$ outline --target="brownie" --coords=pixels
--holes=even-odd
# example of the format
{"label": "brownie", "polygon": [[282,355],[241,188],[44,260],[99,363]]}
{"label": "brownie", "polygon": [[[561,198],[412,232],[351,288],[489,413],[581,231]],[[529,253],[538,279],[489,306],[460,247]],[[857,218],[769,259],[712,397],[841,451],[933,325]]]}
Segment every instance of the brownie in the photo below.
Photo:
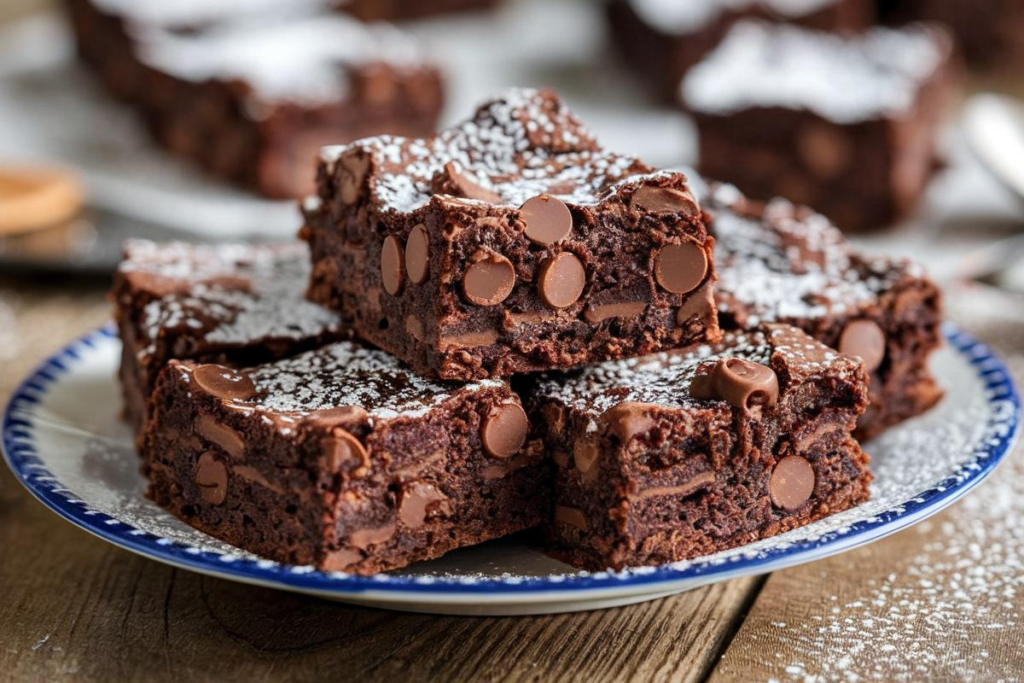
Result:
{"label": "brownie", "polygon": [[746,194],[761,200],[780,195],[825,213],[845,231],[877,230],[905,218],[915,209],[937,165],[937,135],[956,86],[949,33],[936,26],[917,25],[903,29],[876,28],[857,37],[844,37],[787,26],[748,22],[736,25],[721,45],[685,77],[681,90],[682,101],[693,114],[699,133],[699,170],[707,176],[737,184]]}
{"label": "brownie", "polygon": [[460,386],[421,379],[388,354],[347,340],[294,357],[240,371],[219,365],[173,360],[160,376],[141,448],[150,476],[149,497],[192,526],[247,551],[285,563],[310,564],[327,571],[372,574],[440,556],[450,550],[536,526],[548,515],[551,480],[549,464],[539,442],[527,443],[528,422],[519,399],[503,380],[485,380]]}
{"label": "brownie", "polygon": [[254,246],[235,244],[200,246],[178,243],[159,244],[136,239],[125,244],[125,256],[116,273],[111,298],[115,305],[115,318],[123,345],[120,373],[127,420],[138,430],[142,424],[146,403],[158,375],[172,358],[240,365],[248,365],[272,360],[348,336],[348,329],[337,314],[306,300],[303,295],[310,271],[308,249],[301,243],[277,246]]}
{"label": "brownie", "polygon": [[712,215],[720,279],[714,291],[723,329],[752,329],[767,321],[795,325],[821,342],[845,354],[862,357],[872,380],[869,385],[869,407],[859,420],[856,436],[862,439],[873,437],[888,427],[930,409],[944,394],[929,370],[929,356],[941,343],[942,298],[937,285],[926,277],[921,267],[909,261],[865,256],[851,247],[842,235],[824,216],[779,198],[766,204],[747,199],[732,186],[712,184],[708,194],[701,193],[702,203]]}
{"label": "brownie", "polygon": [[66,0],[80,55],[113,93],[138,109],[158,143],[173,154],[196,163],[217,176],[275,198],[299,197],[313,188],[316,152],[321,146],[385,132],[423,136],[433,131],[444,99],[440,71],[425,60],[414,43],[390,26],[365,24],[335,11],[328,0],[304,0],[286,5],[274,2],[138,3],[127,0]]}
{"label": "brownie", "polygon": [[859,359],[842,356],[789,325],[766,325],[761,332],[727,333],[720,344],[595,365],[567,377],[542,378],[532,392],[528,410],[540,437],[545,440],[556,464],[555,505],[549,530],[552,553],[583,569],[597,570],[686,560],[779,534],[864,502],[868,497],[868,458],[850,433],[867,403],[867,376]]}
{"label": "brownie", "polygon": [[871,0],[612,0],[606,4],[610,34],[619,51],[631,68],[652,85],[659,96],[669,102],[677,102],[679,85],[686,72],[717,46],[732,26],[741,20],[752,19],[795,24],[826,31],[850,32],[864,29],[871,25],[875,13]]}
{"label": "brownie", "polygon": [[943,23],[952,31],[965,58],[971,65],[986,69],[1011,71],[1024,65],[1024,4],[1018,0],[986,0],[982,2],[975,0],[879,0],[880,12],[884,20],[895,23],[911,21],[935,21]]}
{"label": "brownie", "polygon": [[714,279],[713,245],[683,173],[655,171],[640,160],[606,151],[551,91],[513,90],[481,106],[470,120],[424,140],[383,136],[323,150],[318,177],[318,194],[305,200],[303,237],[310,243],[314,267],[309,293],[312,299],[352,318],[355,331],[364,339],[404,360],[420,373],[455,381],[572,366],[716,339],[718,332],[711,292]]}

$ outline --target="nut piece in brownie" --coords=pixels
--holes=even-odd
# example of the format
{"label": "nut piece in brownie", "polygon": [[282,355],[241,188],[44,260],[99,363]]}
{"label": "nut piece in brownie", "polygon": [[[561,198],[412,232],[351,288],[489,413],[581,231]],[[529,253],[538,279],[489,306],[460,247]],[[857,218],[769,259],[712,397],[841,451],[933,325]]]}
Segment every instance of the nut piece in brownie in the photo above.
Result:
{"label": "nut piece in brownie", "polygon": [[172,361],[159,379],[141,448],[150,478],[149,497],[190,525],[247,551],[286,563],[313,564],[324,570],[369,574],[440,556],[450,550],[537,526],[546,516],[550,499],[550,467],[539,442],[527,443],[528,421],[518,397],[499,379],[463,385],[443,384],[419,378],[388,354],[346,340],[294,357],[241,371],[214,364]]}
{"label": "nut piece in brownie", "polygon": [[611,0],[607,6],[607,16],[611,35],[623,57],[636,72],[651,83],[665,101],[677,101],[679,84],[686,72],[717,46],[732,25],[744,19],[753,19],[794,24],[826,31],[849,32],[865,29],[871,25],[874,13],[873,0]]}
{"label": "nut piece in brownie", "polygon": [[918,25],[899,30],[880,28],[845,37],[788,26],[745,22],[735,26],[720,46],[686,76],[681,87],[682,102],[694,115],[699,134],[699,170],[707,176],[734,183],[748,195],[760,199],[782,196],[821,211],[848,232],[880,229],[910,215],[937,165],[936,136],[954,90],[955,78],[950,58],[952,42],[947,32],[936,26]]}
{"label": "nut piece in brownie", "polygon": [[714,279],[713,245],[683,173],[655,171],[638,160],[606,151],[550,91],[514,90],[481,106],[472,119],[425,140],[383,136],[323,150],[318,182],[319,195],[304,202],[306,221],[302,236],[310,243],[314,267],[310,297],[351,317],[358,335],[401,358],[422,374],[458,380],[574,366],[711,340],[718,336],[711,291]]}
{"label": "nut piece in brownie", "polygon": [[693,558],[785,532],[864,502],[868,497],[868,459],[850,433],[866,404],[867,377],[859,360],[842,356],[789,325],[767,325],[762,332],[726,333],[722,343],[592,366],[568,377],[543,378],[533,390],[529,405],[531,417],[557,465],[555,504],[549,535],[552,553],[579,567],[592,570],[656,564]]}
{"label": "nut piece in brownie", "polygon": [[732,186],[714,184],[701,202],[713,216],[712,229],[716,239],[716,259],[720,275],[715,294],[723,329],[751,329],[766,321],[793,324],[840,353],[861,357],[870,376],[868,409],[860,418],[856,435],[864,440],[903,420],[921,414],[936,404],[943,394],[929,370],[928,359],[941,342],[942,297],[937,285],[927,278],[920,267],[908,261],[865,256],[852,249],[839,230],[820,214],[778,198],[766,204],[746,199]]}
{"label": "nut piece in brownie", "polygon": [[137,106],[159,144],[178,156],[191,160],[216,175],[271,197],[298,197],[313,188],[316,153],[322,145],[388,132],[422,136],[433,132],[444,99],[440,71],[426,60],[412,40],[388,25],[368,25],[335,11],[333,0],[302,0],[293,3],[269,2],[137,2],[133,0],[67,0],[80,55],[115,95]]}
{"label": "nut piece in brownie", "polygon": [[115,318],[123,345],[120,374],[127,418],[137,430],[142,425],[147,401],[158,375],[171,359],[187,359],[236,365],[248,365],[272,360],[348,336],[340,316],[306,300],[303,295],[310,271],[307,247],[300,243],[277,246],[255,246],[236,244],[198,246],[181,243],[158,244],[140,240],[126,242],[124,259],[116,272],[111,298],[115,306]]}

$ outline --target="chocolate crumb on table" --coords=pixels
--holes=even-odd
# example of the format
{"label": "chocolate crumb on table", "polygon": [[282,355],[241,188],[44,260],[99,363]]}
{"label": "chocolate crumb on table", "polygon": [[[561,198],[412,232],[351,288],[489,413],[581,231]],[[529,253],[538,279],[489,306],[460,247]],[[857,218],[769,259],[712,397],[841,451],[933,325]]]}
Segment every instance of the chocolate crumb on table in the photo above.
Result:
{"label": "chocolate crumb on table", "polygon": [[423,136],[433,131],[444,100],[441,73],[423,55],[411,39],[387,25],[368,25],[336,11],[331,0],[298,0],[290,4],[260,0],[250,2],[136,2],[132,0],[66,0],[80,58],[115,96],[137,107],[157,142],[173,154],[196,163],[217,176],[275,198],[298,197],[312,190],[317,152],[321,146],[386,132]]}
{"label": "chocolate crumb on table", "polygon": [[541,378],[526,403],[537,434],[544,440],[557,466],[554,510],[548,533],[553,554],[581,568],[592,570],[659,564],[693,558],[779,534],[857,505],[868,499],[868,457],[850,434],[867,403],[867,375],[860,360],[840,355],[792,326],[767,324],[761,332],[727,333],[720,344],[595,365],[568,375]]}
{"label": "chocolate crumb on table", "polygon": [[115,307],[115,318],[123,347],[119,372],[125,403],[125,416],[137,431],[142,425],[146,403],[160,371],[174,358],[235,365],[246,365],[269,361],[349,336],[340,316],[304,299],[303,292],[310,273],[308,250],[302,243],[277,246],[257,246],[234,244],[203,246],[173,242],[162,244],[133,239],[125,244],[125,255],[116,272],[111,297]]}
{"label": "chocolate crumb on table", "polygon": [[410,364],[417,372],[456,381],[573,366],[717,339],[718,333],[711,290],[714,281],[713,244],[683,173],[657,172],[637,159],[605,151],[571,112],[549,91],[513,90],[481,106],[472,119],[424,140],[383,136],[323,150],[316,195],[305,200],[303,237],[310,243],[314,268],[309,293],[312,299],[349,316],[358,335]]}
{"label": "chocolate crumb on table", "polygon": [[611,36],[623,57],[638,75],[649,82],[666,102],[677,102],[680,82],[688,70],[714,49],[733,25],[744,19],[758,19],[775,22],[790,23],[825,31],[852,32],[869,28],[874,18],[873,0],[611,0],[607,5],[607,17]]}
{"label": "chocolate crumb on table", "polygon": [[550,467],[540,443],[527,440],[529,425],[519,399],[503,380],[487,380],[459,386],[421,379],[387,354],[352,342],[342,341],[289,359],[242,370],[188,361],[172,361],[159,379],[141,449],[150,479],[149,497],[195,528],[257,555],[292,564],[312,564],[325,571],[371,574],[439,556],[450,550],[534,527],[546,518],[550,500]]}
{"label": "chocolate crumb on table", "polygon": [[879,230],[912,214],[938,164],[936,145],[939,129],[956,87],[949,32],[936,25],[916,25],[901,29],[876,28],[855,36],[840,36],[788,26],[746,22],[734,26],[721,45],[688,73],[679,91],[684,105],[693,115],[699,132],[699,170],[708,177],[734,183],[747,195],[760,200],[779,195],[822,212],[846,231]]}
{"label": "chocolate crumb on table", "polygon": [[712,183],[706,192],[695,182],[695,189],[712,218],[712,231],[716,239],[716,259],[720,277],[715,294],[723,329],[752,329],[767,321],[796,325],[821,342],[846,354],[861,357],[870,376],[869,406],[858,422],[856,437],[866,440],[895,424],[925,412],[939,401],[943,394],[928,366],[931,353],[941,345],[942,302],[939,287],[926,277],[921,267],[909,261],[865,256],[852,248],[838,229],[823,216],[779,198],[766,203],[749,200],[733,186]]}

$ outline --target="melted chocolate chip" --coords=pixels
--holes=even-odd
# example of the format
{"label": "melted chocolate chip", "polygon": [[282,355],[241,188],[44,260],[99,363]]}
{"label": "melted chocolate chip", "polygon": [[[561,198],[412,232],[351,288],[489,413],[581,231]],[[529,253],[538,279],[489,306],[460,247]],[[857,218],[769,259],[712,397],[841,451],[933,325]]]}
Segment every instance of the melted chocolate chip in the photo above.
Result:
{"label": "melted chocolate chip", "polygon": [[538,277],[538,291],[541,298],[546,305],[556,309],[564,308],[571,305],[577,301],[583,292],[586,282],[586,270],[579,258],[570,252],[561,252],[546,260],[541,266]]}
{"label": "melted chocolate chip", "polygon": [[886,351],[886,340],[885,333],[878,324],[870,320],[855,320],[848,323],[843,330],[840,336],[838,348],[839,352],[845,355],[861,357],[867,371],[871,372],[877,369],[884,359]]}
{"label": "melted chocolate chip", "polygon": [[525,224],[524,234],[532,242],[539,245],[546,246],[559,242],[571,233],[573,225],[572,216],[567,206],[560,200],[548,194],[542,194],[526,201],[520,208],[521,217]]}
{"label": "melted chocolate chip", "polygon": [[365,466],[369,458],[365,448],[351,433],[339,428],[333,431],[333,436],[325,440],[324,446],[332,471],[339,472],[347,469],[352,471],[354,476]]}
{"label": "melted chocolate chip", "polygon": [[511,403],[495,407],[485,419],[481,428],[481,438],[485,451],[491,456],[504,459],[516,454],[525,444],[529,429],[529,423],[523,408],[517,403]]}
{"label": "melted chocolate chip", "polygon": [[429,513],[437,511],[443,511],[446,506],[447,497],[432,484],[421,482],[416,482],[402,489],[399,507],[399,517],[406,527],[413,530],[422,527]]}
{"label": "melted chocolate chip", "polygon": [[244,458],[245,444],[240,434],[234,429],[219,422],[210,415],[201,415],[196,422],[196,432],[208,441],[221,447],[228,455],[237,460]]}
{"label": "melted chocolate chip", "polygon": [[381,273],[383,288],[389,294],[393,296],[399,293],[402,287],[404,276],[404,266],[403,249],[396,236],[388,236],[384,241],[381,252]]}
{"label": "melted chocolate chip", "polygon": [[447,178],[449,188],[454,196],[481,201],[493,204],[498,204],[502,201],[499,195],[481,185],[459,169],[458,165],[453,162],[447,162],[444,167],[444,173]]}
{"label": "melted chocolate chip", "polygon": [[696,216],[699,210],[695,199],[687,192],[671,188],[646,185],[636,190],[631,200],[631,206],[656,214],[679,213],[689,217]]}
{"label": "melted chocolate chip", "polygon": [[809,500],[814,490],[815,482],[815,474],[812,466],[805,458],[795,455],[790,455],[781,459],[776,465],[771,475],[769,483],[769,492],[772,503],[777,507],[790,511],[797,509]]}
{"label": "melted chocolate chip", "polygon": [[667,291],[679,294],[690,292],[702,283],[707,272],[708,264],[707,255],[702,247],[692,242],[685,242],[681,244],[671,244],[663,246],[659,251],[655,261],[655,276],[659,284]]}
{"label": "melted chocolate chip", "polygon": [[340,160],[339,165],[341,173],[341,183],[340,192],[342,201],[347,204],[355,204],[362,192],[362,187],[371,161],[367,155],[357,152],[343,156]]}
{"label": "melted chocolate chip", "polygon": [[195,368],[192,374],[192,379],[199,388],[216,398],[244,400],[253,396],[256,392],[253,382],[247,375],[225,366],[214,364],[205,364]]}
{"label": "melted chocolate chip", "polygon": [[509,296],[514,286],[516,278],[513,265],[506,257],[492,253],[470,265],[463,278],[463,290],[466,297],[472,303],[482,306],[491,306],[499,303]]}
{"label": "melted chocolate chip", "polygon": [[200,455],[195,474],[195,480],[200,492],[203,501],[209,504],[218,506],[224,503],[226,498],[228,477],[226,467],[210,450]]}
{"label": "melted chocolate chip", "polygon": [[429,272],[429,238],[426,228],[423,224],[418,224],[412,229],[406,242],[405,255],[405,265],[409,280],[415,284],[421,284],[427,279]]}
{"label": "melted chocolate chip", "polygon": [[778,378],[773,370],[765,365],[737,358],[730,358],[716,362],[709,373],[696,375],[691,384],[691,396],[700,399],[720,399],[746,411],[762,405],[772,406],[776,404],[779,394]]}

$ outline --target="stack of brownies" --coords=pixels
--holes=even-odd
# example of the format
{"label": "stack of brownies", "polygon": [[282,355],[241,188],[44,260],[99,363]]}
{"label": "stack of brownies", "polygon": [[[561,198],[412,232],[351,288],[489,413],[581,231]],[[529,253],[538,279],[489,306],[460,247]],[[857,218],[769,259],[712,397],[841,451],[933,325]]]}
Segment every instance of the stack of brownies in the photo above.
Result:
{"label": "stack of brownies", "polygon": [[129,244],[113,293],[124,347],[121,375],[153,499],[189,524],[238,547],[276,560],[362,575],[397,568],[462,547],[538,526],[548,552],[586,570],[677,561],[771,536],[859,504],[868,498],[868,458],[857,441],[929,408],[942,396],[926,368],[928,355],[939,343],[939,292],[912,264],[862,257],[823,216],[780,200],[756,204],[729,186],[699,182],[605,150],[550,91],[514,90],[481,106],[470,120],[427,139],[381,136],[321,150],[316,194],[303,201],[305,244],[270,247]]}

